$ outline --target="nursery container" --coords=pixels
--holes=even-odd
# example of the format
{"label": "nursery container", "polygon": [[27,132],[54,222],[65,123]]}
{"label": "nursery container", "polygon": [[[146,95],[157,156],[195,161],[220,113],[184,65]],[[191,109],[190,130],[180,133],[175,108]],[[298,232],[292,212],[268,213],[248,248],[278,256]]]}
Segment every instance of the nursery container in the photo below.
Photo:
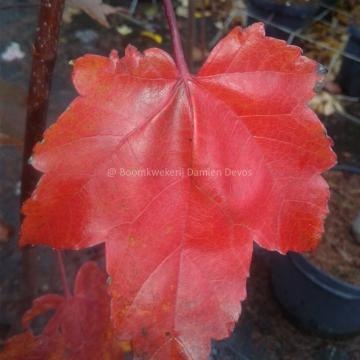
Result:
{"label": "nursery container", "polygon": [[[346,95],[357,97],[360,97],[360,61],[356,61],[345,57],[343,57],[342,65],[339,73],[337,81]],[[360,58],[360,24],[354,24],[349,27],[349,37],[348,42],[345,48],[345,52]]]}
{"label": "nursery container", "polygon": [[[290,253],[287,255],[274,254],[271,261],[272,283],[273,290],[276,297],[285,311],[294,322],[300,327],[306,330],[317,333],[323,336],[341,336],[354,334],[360,332],[360,287],[345,282],[328,274],[318,268],[303,256],[295,253]],[[347,166],[338,166],[337,170],[347,171],[360,174],[360,169]]]}
{"label": "nursery container", "polygon": [[338,0],[322,0],[321,3],[329,6],[335,6],[337,1]]}
{"label": "nursery container", "polygon": [[[316,0],[307,2],[291,1],[288,2],[276,0],[247,0],[247,8],[250,13],[248,17],[248,24],[249,24],[259,21],[251,16],[252,14],[263,19],[268,19],[271,15],[271,22],[287,29],[295,31],[306,25],[306,23],[310,21],[319,8],[320,2]],[[281,30],[267,24],[266,28],[267,34],[271,36],[287,40],[289,34]]]}

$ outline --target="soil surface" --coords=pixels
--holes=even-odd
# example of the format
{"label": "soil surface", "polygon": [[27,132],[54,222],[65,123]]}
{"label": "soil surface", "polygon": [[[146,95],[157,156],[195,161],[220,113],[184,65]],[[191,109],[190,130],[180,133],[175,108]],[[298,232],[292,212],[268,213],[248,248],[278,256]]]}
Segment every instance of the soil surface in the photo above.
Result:
{"label": "soil surface", "polygon": [[360,243],[356,242],[355,238],[351,230],[352,222],[360,211],[360,176],[343,172],[330,172],[324,175],[330,186],[331,193],[330,204],[329,203],[330,213],[325,224],[325,233],[317,249],[312,253],[307,256],[315,265],[334,276],[352,284],[360,286]]}
{"label": "soil surface", "polygon": [[360,335],[342,339],[326,339],[313,334],[300,331],[293,322],[288,321],[279,304],[274,298],[270,283],[270,267],[272,253],[256,248],[247,285],[247,298],[242,305],[242,314],[234,332],[230,338],[218,343],[213,351],[217,354],[212,360],[360,360]]}

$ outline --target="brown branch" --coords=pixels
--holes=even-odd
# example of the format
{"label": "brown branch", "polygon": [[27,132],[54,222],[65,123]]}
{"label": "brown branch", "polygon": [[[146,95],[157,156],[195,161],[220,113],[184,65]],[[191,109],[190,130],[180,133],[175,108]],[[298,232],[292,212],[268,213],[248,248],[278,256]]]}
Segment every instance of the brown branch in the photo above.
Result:
{"label": "brown branch", "polygon": [[[24,145],[22,175],[21,184],[21,204],[31,195],[39,178],[39,174],[29,163],[33,148],[37,142],[41,140],[46,125],[52,76],[56,59],[59,34],[61,21],[65,0],[41,0],[35,39],[33,46],[31,77],[30,76],[27,106],[25,137]],[[32,254],[33,250],[30,248],[25,248],[23,252],[24,294],[24,303],[30,301],[34,294],[36,288],[35,284],[36,280],[34,275],[36,267]]]}
{"label": "brown branch", "polygon": [[33,60],[28,95],[26,125],[24,149],[21,197],[22,202],[28,198],[34,189],[38,179],[38,174],[28,162],[31,156],[34,145],[41,140],[46,124],[52,76],[57,54],[57,47],[61,20],[64,4],[64,0],[42,0],[41,2],[36,35],[33,47]]}

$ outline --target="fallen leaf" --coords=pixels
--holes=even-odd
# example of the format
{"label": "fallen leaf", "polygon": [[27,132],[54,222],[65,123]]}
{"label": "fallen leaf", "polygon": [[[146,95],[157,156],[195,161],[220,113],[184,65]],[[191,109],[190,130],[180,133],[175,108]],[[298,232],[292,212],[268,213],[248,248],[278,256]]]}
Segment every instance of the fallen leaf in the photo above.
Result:
{"label": "fallen leaf", "polygon": [[124,36],[126,36],[132,33],[133,31],[134,30],[130,27],[126,25],[121,25],[123,26],[118,26],[116,29],[118,33]]}
{"label": "fallen leaf", "polygon": [[318,113],[323,115],[328,116],[336,112],[338,112],[343,113],[344,109],[339,100],[337,100],[336,96],[333,95],[326,91],[323,91],[318,94],[310,101],[309,105],[312,109]]}
{"label": "fallen leaf", "polygon": [[113,14],[123,11],[125,10],[121,7],[116,7],[106,4],[101,0],[68,0],[68,5],[78,8],[82,10],[99,23],[105,27],[109,28],[110,26],[107,19],[107,16]]}
{"label": "fallen leaf", "polygon": [[142,31],[140,34],[140,35],[148,38],[159,44],[163,43],[162,42],[162,36],[159,34],[153,32],[147,31]]}
{"label": "fallen leaf", "polygon": [[314,94],[313,89],[319,77],[316,63],[302,56],[300,48],[289,46],[284,41],[265,37],[263,24],[255,24],[244,30],[237,27],[214,48],[197,76],[179,72],[171,56],[159,49],[149,49],[142,54],[129,45],[122,59],[113,51],[109,58],[89,54],[75,61],[73,80],[80,95],[54,125],[44,134],[44,141],[36,146],[33,157],[33,166],[44,174],[33,195],[23,206],[24,219],[20,244],[46,244],[55,248],[78,249],[106,242],[107,273],[111,276],[112,318],[122,340],[132,340],[136,359],[208,359],[210,340],[228,336],[240,314],[240,303],[246,296],[246,284],[254,242],[267,249],[282,252],[311,250],[316,246],[323,231],[323,220],[327,212],[328,187],[320,174],[336,162],[323,126],[307,105]]}

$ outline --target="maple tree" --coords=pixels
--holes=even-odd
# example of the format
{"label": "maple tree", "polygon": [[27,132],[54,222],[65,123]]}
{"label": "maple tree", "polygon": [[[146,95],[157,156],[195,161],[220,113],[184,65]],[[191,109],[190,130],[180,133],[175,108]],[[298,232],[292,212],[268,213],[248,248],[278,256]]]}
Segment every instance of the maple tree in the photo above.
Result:
{"label": "maple tree", "polygon": [[[246,29],[235,28],[214,48],[205,63],[195,76],[188,72],[181,49],[179,35],[174,25],[170,27],[174,44],[175,61],[161,49],[148,49],[142,54],[130,45],[121,59],[114,50],[109,57],[86,55],[74,61],[73,81],[79,95],[44,136],[44,140],[35,147],[32,163],[43,175],[33,195],[23,206],[24,219],[20,242],[21,246],[43,244],[59,249],[81,249],[105,242],[107,272],[110,276],[111,318],[118,340],[132,340],[136,359],[207,359],[211,340],[227,337],[240,313],[240,303],[246,296],[246,284],[254,241],[266,249],[282,252],[311,250],[316,246],[323,229],[329,192],[321,173],[335,164],[335,157],[323,126],[307,105],[313,94],[314,85],[321,77],[316,71],[316,63],[302,56],[300,49],[264,35],[263,24],[255,24]],[[77,301],[51,295],[37,301],[25,318],[30,319],[49,305],[72,314]],[[37,348],[39,339],[24,333],[25,342]],[[175,16],[168,5],[166,9],[171,24]],[[109,314],[99,312],[99,316],[109,320]],[[55,334],[50,341],[58,342]]]}

